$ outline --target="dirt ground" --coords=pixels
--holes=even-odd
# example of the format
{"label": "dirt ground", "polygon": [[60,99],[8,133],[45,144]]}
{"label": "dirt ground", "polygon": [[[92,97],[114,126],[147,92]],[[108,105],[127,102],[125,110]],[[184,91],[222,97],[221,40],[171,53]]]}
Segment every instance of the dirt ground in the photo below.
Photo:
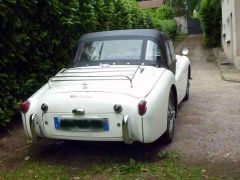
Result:
{"label": "dirt ground", "polygon": [[129,146],[122,143],[118,143],[100,142],[96,143],[90,142],[64,141],[46,140],[35,143],[30,142],[25,136],[23,130],[20,120],[10,131],[4,135],[0,135],[0,171],[3,170],[15,168],[24,161],[30,158],[35,161],[44,162],[51,164],[67,165],[72,167],[85,168],[97,163],[101,163],[106,164],[110,162],[128,162],[129,158],[142,161],[154,161],[160,151],[165,150],[174,151],[180,153],[183,161],[189,164],[200,164],[225,173],[237,172],[240,164],[240,83],[234,83],[223,81],[220,76],[218,66],[210,59],[208,59],[209,51],[204,48],[202,44],[202,36],[189,36],[177,47],[178,51],[183,47],[188,47],[190,50],[190,56],[192,67],[192,77],[190,95],[189,101],[185,102],[180,105],[175,139],[171,145],[165,146],[159,141],[149,145],[136,144]]}

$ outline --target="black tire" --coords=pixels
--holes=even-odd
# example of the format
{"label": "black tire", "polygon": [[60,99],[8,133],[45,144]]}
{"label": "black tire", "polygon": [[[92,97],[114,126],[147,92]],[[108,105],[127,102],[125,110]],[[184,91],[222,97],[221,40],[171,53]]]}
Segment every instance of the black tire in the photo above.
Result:
{"label": "black tire", "polygon": [[174,135],[175,124],[177,112],[176,114],[176,107],[173,105],[175,104],[174,101],[174,97],[172,92],[171,90],[169,97],[168,107],[167,114],[167,129],[163,136],[163,142],[167,144],[171,143],[173,139]]}
{"label": "black tire", "polygon": [[189,96],[190,92],[189,93],[190,87],[190,80],[188,76],[186,91],[186,94],[183,100],[184,101],[188,101],[189,100]]}

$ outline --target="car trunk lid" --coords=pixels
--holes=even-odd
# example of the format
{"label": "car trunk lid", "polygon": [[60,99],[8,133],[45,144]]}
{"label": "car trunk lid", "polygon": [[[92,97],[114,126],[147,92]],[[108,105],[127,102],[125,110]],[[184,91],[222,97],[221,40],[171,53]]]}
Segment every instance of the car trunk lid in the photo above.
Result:
{"label": "car trunk lid", "polygon": [[59,73],[55,76],[49,80],[49,90],[45,93],[53,94],[57,93],[76,92],[97,92],[114,93],[127,94],[134,97],[141,98],[145,96],[150,92],[158,78],[159,78],[164,71],[164,68],[157,68],[149,66],[115,66],[113,67],[104,68],[102,67],[80,68],[73,68],[64,70]]}

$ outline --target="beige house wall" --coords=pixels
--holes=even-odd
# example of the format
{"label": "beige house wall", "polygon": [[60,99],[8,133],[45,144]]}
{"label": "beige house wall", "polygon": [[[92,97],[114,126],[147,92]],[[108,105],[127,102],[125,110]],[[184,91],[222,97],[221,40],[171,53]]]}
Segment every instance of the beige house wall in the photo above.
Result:
{"label": "beige house wall", "polygon": [[226,55],[230,61],[231,62],[239,69],[240,69],[240,0],[222,0],[222,46]]}
{"label": "beige house wall", "polygon": [[237,34],[236,39],[237,39],[236,43],[238,44],[236,44],[237,50],[237,54],[235,55],[240,56],[240,0],[236,0],[235,5],[235,9],[236,9],[235,13],[236,21],[236,36]]}
{"label": "beige house wall", "polygon": [[178,17],[174,17],[175,20],[177,24],[177,26],[180,32],[183,33],[187,34],[188,32],[188,31],[187,16],[182,16]]}

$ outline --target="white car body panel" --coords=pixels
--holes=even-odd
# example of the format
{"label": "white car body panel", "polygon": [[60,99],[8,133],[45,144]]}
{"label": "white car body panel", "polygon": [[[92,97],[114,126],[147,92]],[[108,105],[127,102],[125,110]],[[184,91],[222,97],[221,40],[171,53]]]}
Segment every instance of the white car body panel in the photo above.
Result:
{"label": "white car body panel", "polygon": [[176,84],[178,95],[178,102],[180,102],[182,101],[184,97],[186,92],[187,80],[189,77],[189,72],[190,62],[188,57],[184,56],[182,56],[176,55],[177,62],[176,63],[176,72],[175,76]]}
{"label": "white car body panel", "polygon": [[[132,88],[128,80],[113,82],[109,85],[109,81],[83,81],[87,84],[87,89],[83,89],[82,82],[52,82],[48,83],[44,86],[29,99],[31,107],[27,113],[22,115],[24,127],[27,136],[32,137],[31,129],[28,120],[31,114],[36,113],[36,117],[38,125],[35,126],[36,133],[39,137],[43,136],[48,138],[80,140],[103,141],[121,141],[123,140],[121,127],[117,127],[117,123],[121,124],[124,115],[127,114],[130,118],[130,136],[133,141],[139,141],[145,143],[149,143],[154,141],[160,137],[166,130],[167,106],[169,93],[172,85],[176,85],[178,97],[178,103],[180,103],[184,97],[186,92],[186,84],[188,76],[188,70],[190,63],[188,58],[184,56],[177,56],[177,65],[175,77],[171,71],[161,68],[146,66],[142,66],[144,69],[143,73],[137,72]],[[110,124],[111,130],[107,132],[60,131],[55,129],[53,119],[54,115],[61,117],[76,117],[70,111],[75,108],[85,108],[87,113],[85,117],[107,117],[112,120]],[[139,116],[137,109],[138,104],[141,99],[147,100],[147,112],[143,117]],[[122,104],[123,110],[121,114],[116,114],[113,110],[113,104]],[[43,114],[40,107],[42,103],[47,103],[49,107],[48,113]],[[131,66],[130,68],[137,68],[137,66]],[[121,68],[126,69],[126,65]]]}
{"label": "white car body panel", "polygon": [[[77,140],[96,141],[123,141],[128,144],[136,141],[144,143],[150,143],[156,140],[166,132],[168,126],[167,123],[169,106],[169,93],[173,92],[175,100],[176,112],[177,110],[177,105],[183,101],[187,91],[188,83],[190,76],[190,62],[187,56],[176,55],[176,69],[171,71],[170,65],[147,65],[143,63],[139,65],[130,65],[130,62],[125,65],[111,65],[107,64],[94,66],[75,67],[62,70],[53,77],[40,89],[33,95],[28,100],[30,107],[27,112],[22,113],[22,119],[25,132],[27,136],[31,138],[35,137],[61,139]],[[73,127],[60,127],[59,123],[61,123],[66,120],[67,123],[89,123],[89,121],[96,123],[100,123],[102,127],[97,129],[81,127],[76,125]],[[147,109],[144,115],[140,115],[138,111],[139,102],[145,100]],[[122,110],[118,112],[113,109],[114,105],[121,105]],[[49,108],[45,111],[40,108],[45,103]],[[132,31],[135,33],[142,33],[142,29],[138,31]],[[160,34],[154,30],[150,32]],[[102,35],[97,32],[96,36]],[[175,58],[172,58],[174,62],[175,64]],[[124,30],[123,34],[127,33]]]}

